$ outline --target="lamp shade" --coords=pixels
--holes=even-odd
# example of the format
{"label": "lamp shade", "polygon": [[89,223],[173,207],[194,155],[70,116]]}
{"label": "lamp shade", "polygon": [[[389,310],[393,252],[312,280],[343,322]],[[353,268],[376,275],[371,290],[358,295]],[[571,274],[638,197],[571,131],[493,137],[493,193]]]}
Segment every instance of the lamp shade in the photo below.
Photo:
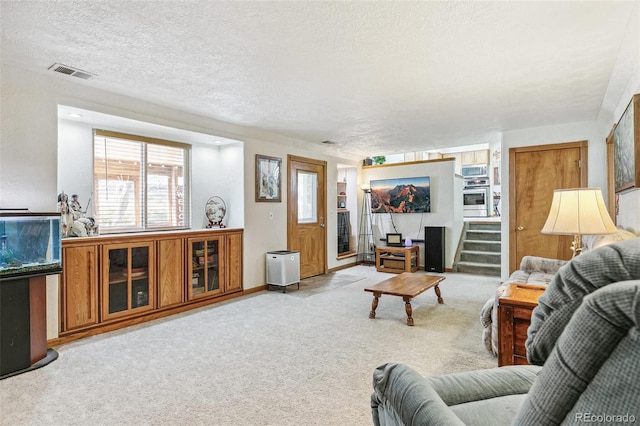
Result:
{"label": "lamp shade", "polygon": [[594,235],[611,234],[617,232],[616,226],[611,219],[605,205],[600,188],[575,188],[573,189],[562,189],[554,190],[552,203],[547,220],[541,232],[545,234],[566,235]]}

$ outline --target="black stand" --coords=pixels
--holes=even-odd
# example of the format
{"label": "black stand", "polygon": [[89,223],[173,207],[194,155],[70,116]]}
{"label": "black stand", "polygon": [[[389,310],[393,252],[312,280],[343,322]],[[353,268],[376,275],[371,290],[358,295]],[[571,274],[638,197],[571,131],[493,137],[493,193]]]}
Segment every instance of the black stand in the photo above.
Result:
{"label": "black stand", "polygon": [[22,278],[14,278],[0,281],[0,380],[9,377],[39,368],[57,359],[58,353],[52,349],[47,349],[46,330],[46,276],[41,276]]}

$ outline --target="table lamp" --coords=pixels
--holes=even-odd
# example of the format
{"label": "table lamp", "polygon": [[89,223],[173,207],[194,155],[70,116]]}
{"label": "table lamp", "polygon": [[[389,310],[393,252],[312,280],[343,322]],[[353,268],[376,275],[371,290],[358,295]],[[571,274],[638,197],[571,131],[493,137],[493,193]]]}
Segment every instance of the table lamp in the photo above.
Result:
{"label": "table lamp", "polygon": [[600,188],[574,188],[570,189],[560,189],[554,190],[553,199],[547,220],[541,231],[543,234],[562,235],[575,235],[571,248],[574,257],[580,254],[582,250],[581,235],[597,235],[612,234],[618,231],[610,217],[604,202]]}

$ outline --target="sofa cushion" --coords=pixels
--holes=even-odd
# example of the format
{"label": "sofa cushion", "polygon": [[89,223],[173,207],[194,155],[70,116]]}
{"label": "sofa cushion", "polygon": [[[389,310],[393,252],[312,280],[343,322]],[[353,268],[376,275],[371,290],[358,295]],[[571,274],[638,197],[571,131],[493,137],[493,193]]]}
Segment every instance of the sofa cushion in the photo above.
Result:
{"label": "sofa cushion", "polygon": [[640,239],[636,238],[604,246],[576,257],[557,273],[545,292],[538,300],[538,305],[533,311],[526,344],[528,360],[531,364],[542,365],[546,361],[561,334],[575,311],[582,302],[584,296],[604,286],[615,282],[640,279]]}
{"label": "sofa cushion", "polygon": [[484,400],[476,401],[450,407],[452,412],[466,425],[481,426],[486,426],[507,425],[511,424],[519,411],[527,395],[528,394],[513,394]]}

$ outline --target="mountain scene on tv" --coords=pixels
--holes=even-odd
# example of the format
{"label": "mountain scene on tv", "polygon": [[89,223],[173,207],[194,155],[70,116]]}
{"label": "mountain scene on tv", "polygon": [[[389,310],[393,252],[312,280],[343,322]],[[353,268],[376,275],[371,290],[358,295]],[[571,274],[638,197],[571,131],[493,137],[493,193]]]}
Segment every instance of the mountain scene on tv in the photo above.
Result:
{"label": "mountain scene on tv", "polygon": [[372,213],[419,213],[430,212],[430,190],[429,177],[422,177],[420,178],[408,178],[371,181],[371,209]]}

